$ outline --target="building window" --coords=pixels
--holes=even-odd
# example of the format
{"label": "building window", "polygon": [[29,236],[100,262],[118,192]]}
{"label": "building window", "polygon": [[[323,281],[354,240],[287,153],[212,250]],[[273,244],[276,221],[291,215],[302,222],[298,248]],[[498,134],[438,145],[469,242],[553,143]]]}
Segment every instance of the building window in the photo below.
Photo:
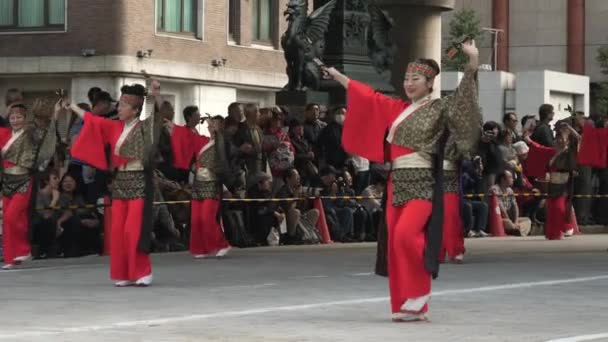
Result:
{"label": "building window", "polygon": [[17,32],[22,31],[48,31],[65,30],[65,20],[66,0],[0,0],[0,31],[9,32],[13,31]]}
{"label": "building window", "polygon": [[233,41],[237,41],[239,34],[239,25],[238,27],[239,19],[239,4],[240,0],[229,0],[228,23],[228,34],[229,40]]}
{"label": "building window", "polygon": [[252,37],[254,41],[271,43],[272,35],[274,23],[273,16],[273,0],[252,0],[253,9],[252,10]]}
{"label": "building window", "polygon": [[198,24],[197,20],[198,6],[198,0],[156,0],[157,26],[157,30],[162,32],[192,35],[196,35]]}

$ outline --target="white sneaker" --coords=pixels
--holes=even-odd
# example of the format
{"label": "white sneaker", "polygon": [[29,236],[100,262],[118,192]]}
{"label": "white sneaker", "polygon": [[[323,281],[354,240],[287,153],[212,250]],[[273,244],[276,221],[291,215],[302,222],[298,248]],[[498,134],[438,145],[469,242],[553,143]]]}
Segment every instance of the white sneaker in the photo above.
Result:
{"label": "white sneaker", "polygon": [[23,263],[24,262],[31,260],[32,258],[31,254],[30,254],[23,256],[19,256],[15,258],[14,259],[15,262]]}
{"label": "white sneaker", "polygon": [[115,286],[118,287],[125,287],[134,285],[134,282],[132,281],[127,280],[123,280],[115,283]]}
{"label": "white sneaker", "polygon": [[228,247],[221,249],[216,253],[216,257],[220,258],[226,256],[231,249],[233,247],[229,246]]}
{"label": "white sneaker", "polygon": [[488,237],[491,235],[483,231],[479,231],[478,234],[479,237]]}
{"label": "white sneaker", "polygon": [[151,273],[148,275],[138,279],[135,283],[136,286],[141,286],[143,287],[148,286],[152,283],[153,277],[152,273]]}
{"label": "white sneaker", "polygon": [[4,264],[6,265],[2,266],[2,270],[11,270],[17,267],[15,264]]}
{"label": "white sneaker", "polygon": [[467,233],[467,237],[469,238],[473,238],[477,236],[477,235],[474,231],[470,231]]}
{"label": "white sneaker", "polygon": [[464,254],[460,254],[458,255],[453,258],[453,262],[456,263],[460,264],[463,263],[464,258]]}
{"label": "white sneaker", "polygon": [[574,229],[570,229],[565,232],[564,231],[564,235],[563,233],[564,237],[572,237],[574,234]]}

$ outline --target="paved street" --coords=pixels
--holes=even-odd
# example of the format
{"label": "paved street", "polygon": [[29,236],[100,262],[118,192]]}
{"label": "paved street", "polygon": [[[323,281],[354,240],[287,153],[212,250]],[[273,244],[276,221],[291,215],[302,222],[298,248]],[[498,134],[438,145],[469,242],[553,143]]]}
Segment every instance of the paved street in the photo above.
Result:
{"label": "paved street", "polygon": [[375,245],[345,245],[235,250],[226,260],[195,260],[183,253],[154,255],[155,284],[148,288],[114,288],[108,280],[108,259],[98,257],[32,262],[24,269],[0,273],[0,341],[373,341],[546,341],[582,335],[598,335],[564,341],[608,341],[608,235],[585,235],[562,241],[546,241],[541,238],[468,239],[466,264],[460,265],[444,265],[439,280],[434,282],[434,297],[431,304],[431,323],[390,323],[386,279],[372,275],[375,252]]}

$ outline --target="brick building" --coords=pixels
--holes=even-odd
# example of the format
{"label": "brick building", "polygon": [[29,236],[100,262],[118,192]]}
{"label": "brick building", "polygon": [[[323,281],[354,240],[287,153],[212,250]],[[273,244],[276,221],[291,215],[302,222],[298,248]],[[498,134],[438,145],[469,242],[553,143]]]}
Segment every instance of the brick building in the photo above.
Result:
{"label": "brick building", "polygon": [[75,101],[86,101],[86,93],[91,86],[99,86],[117,97],[122,84],[143,82],[143,72],[163,80],[163,95],[172,101],[179,112],[187,104],[198,104],[203,112],[218,114],[225,113],[227,105],[233,101],[255,101],[264,105],[274,103],[274,92],[287,84],[283,54],[280,48],[279,40],[287,25],[282,15],[287,0],[128,0],[0,0],[0,93],[11,87],[23,88],[29,98],[44,95],[52,95],[57,87],[67,89]]}

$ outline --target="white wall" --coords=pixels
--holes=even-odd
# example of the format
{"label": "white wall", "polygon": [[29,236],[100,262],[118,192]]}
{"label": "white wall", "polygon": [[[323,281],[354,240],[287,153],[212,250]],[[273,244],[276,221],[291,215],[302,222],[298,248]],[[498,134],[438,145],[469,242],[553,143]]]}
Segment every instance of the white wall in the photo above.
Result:
{"label": "white wall", "polygon": [[[490,120],[501,122],[505,111],[505,94],[507,90],[515,89],[515,111],[519,117],[531,114],[538,116],[538,109],[541,104],[546,103],[553,104],[555,108],[556,120],[571,114],[564,110],[569,104],[576,110],[584,111],[589,116],[589,77],[550,71],[530,71],[514,74],[499,72],[479,72],[479,100],[485,122]],[[458,85],[463,74],[456,72],[443,72],[442,91],[454,91]]]}

